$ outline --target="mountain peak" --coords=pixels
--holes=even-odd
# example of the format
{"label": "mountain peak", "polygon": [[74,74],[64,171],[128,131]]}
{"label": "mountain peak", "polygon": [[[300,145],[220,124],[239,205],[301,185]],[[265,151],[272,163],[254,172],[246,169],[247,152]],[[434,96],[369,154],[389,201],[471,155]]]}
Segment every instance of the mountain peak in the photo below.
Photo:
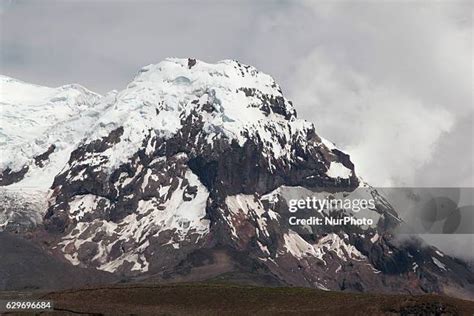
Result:
{"label": "mountain peak", "polygon": [[[313,124],[297,118],[294,108],[271,77],[249,66],[230,60],[209,64],[199,60],[169,58],[157,64],[144,67],[124,90],[110,93],[99,99],[88,99],[87,111],[73,99],[43,102],[35,100],[20,104],[20,108],[37,104],[35,119],[46,111],[69,106],[79,112],[45,128],[41,135],[17,146],[3,147],[8,154],[0,166],[0,186],[8,186],[0,195],[8,204],[9,211],[0,220],[3,229],[36,225],[40,222],[52,251],[75,265],[102,270],[129,277],[155,277],[162,281],[174,276],[196,277],[203,263],[225,255],[238,271],[256,273],[285,284],[343,290],[378,291],[389,288],[393,292],[443,292],[443,286],[448,283],[460,288],[471,282],[472,273],[466,266],[431,249],[397,244],[391,233],[401,221],[389,202],[370,186],[362,193],[355,191],[361,185],[350,157],[316,134]],[[374,225],[350,227],[346,226],[292,225],[289,219],[294,215],[288,210],[292,200],[302,200],[312,197],[360,199],[362,195],[375,201],[375,208],[368,208],[365,215],[375,220]],[[50,188],[48,198],[40,192],[19,193],[8,190],[39,182]],[[344,208],[335,211],[300,213],[323,218],[350,215]],[[30,123],[26,112],[18,112],[22,128]],[[2,88],[14,89],[16,82],[9,86],[2,83]],[[16,110],[15,104],[8,104],[6,109]]]}
{"label": "mountain peak", "polygon": [[0,75],[0,87],[1,91],[0,96],[0,103],[9,104],[15,104],[16,107],[23,106],[31,106],[38,105],[38,106],[50,103],[54,103],[59,104],[63,101],[69,101],[76,106],[84,105],[85,102],[80,102],[76,104],[76,99],[84,98],[93,99],[97,99],[101,97],[100,95],[91,91],[79,84],[68,84],[53,88],[30,83],[4,75]]}
{"label": "mountain peak", "polygon": [[[144,101],[156,101],[157,97],[169,108],[180,110],[184,107],[193,107],[198,102],[214,103],[215,110],[222,113],[222,118],[228,121],[254,121],[272,114],[281,115],[287,119],[293,119],[295,115],[295,110],[289,101],[284,98],[281,90],[272,77],[251,66],[245,65],[233,60],[224,60],[215,64],[211,64],[195,59],[168,58],[161,62],[143,67],[133,81],[129,84],[124,92],[124,98],[141,91]],[[272,100],[276,100],[276,104],[270,104]],[[259,109],[263,113],[258,113],[255,108]],[[145,100],[149,97],[153,100]]]}
{"label": "mountain peak", "polygon": [[[127,149],[131,146],[136,149],[142,145],[143,135],[151,132],[164,138],[170,138],[182,129],[185,118],[198,117],[202,124],[202,133],[209,139],[226,139],[230,142],[235,139],[241,146],[247,139],[247,135],[257,133],[263,125],[274,124],[286,125],[291,122],[293,133],[298,129],[312,129],[312,124],[302,121],[297,121],[293,105],[283,95],[281,90],[272,77],[259,71],[255,68],[229,59],[213,64],[193,59],[169,58],[159,63],[143,67],[131,83],[122,91],[116,95],[116,99],[100,118],[89,139],[93,140],[105,137],[113,130],[123,126],[123,138],[127,143]],[[264,138],[269,133],[260,133],[260,137]],[[268,143],[275,140],[268,139]]]}

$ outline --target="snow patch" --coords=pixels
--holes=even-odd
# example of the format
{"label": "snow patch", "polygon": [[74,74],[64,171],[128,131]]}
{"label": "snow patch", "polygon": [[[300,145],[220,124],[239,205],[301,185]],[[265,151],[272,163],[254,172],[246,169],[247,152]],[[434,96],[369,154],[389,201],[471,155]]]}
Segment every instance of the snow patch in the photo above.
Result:
{"label": "snow patch", "polygon": [[339,257],[346,262],[348,259],[359,260],[364,260],[367,258],[361,253],[359,252],[355,246],[348,244],[335,233],[330,233],[319,240],[316,247],[323,249],[327,249],[327,251],[331,251],[335,253]]}
{"label": "snow patch", "polygon": [[322,260],[323,253],[321,248],[312,245],[307,242],[297,233],[289,229],[289,233],[284,234],[284,246],[288,252],[292,254],[294,257],[301,258],[310,256],[318,258]]}
{"label": "snow patch", "polygon": [[333,178],[337,178],[346,179],[350,178],[352,174],[352,170],[351,170],[347,168],[341,163],[332,161],[329,168],[326,173],[329,177]]}
{"label": "snow patch", "polygon": [[447,270],[445,265],[440,261],[437,258],[433,257],[432,256],[433,263],[439,268],[446,271]]}

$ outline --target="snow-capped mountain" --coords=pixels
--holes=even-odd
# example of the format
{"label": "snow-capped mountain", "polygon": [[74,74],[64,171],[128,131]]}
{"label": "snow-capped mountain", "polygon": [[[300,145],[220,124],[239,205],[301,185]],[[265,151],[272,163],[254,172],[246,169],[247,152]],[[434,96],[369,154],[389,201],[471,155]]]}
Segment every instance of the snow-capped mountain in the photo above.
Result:
{"label": "snow-capped mountain", "polygon": [[[391,234],[401,221],[396,212],[378,192],[361,182],[348,155],[317,135],[313,124],[297,118],[295,109],[272,78],[252,67],[228,60],[213,64],[191,59],[168,59],[157,64],[144,67],[124,90],[101,97],[75,85],[50,90],[44,98],[30,96],[21,102],[11,99],[3,101],[19,121],[39,117],[55,106],[56,94],[66,93],[54,122],[43,128],[41,137],[15,135],[11,126],[2,131],[6,138],[33,148],[26,151],[18,161],[10,158],[19,147],[5,145],[1,150],[9,153],[2,162],[2,183],[6,188],[27,186],[29,179],[47,179],[51,188],[43,224],[45,233],[52,242],[51,249],[74,265],[98,269],[133,278],[146,278],[159,281],[206,279],[222,276],[251,275],[268,283],[316,287],[335,290],[402,292],[417,293],[430,292],[463,294],[474,281],[473,274],[465,264],[422,244],[397,242]],[[377,220],[375,225],[364,227],[297,227],[288,225],[288,200],[312,195],[350,197],[362,193],[376,201],[376,206],[364,214]],[[37,109],[38,113],[16,110],[14,104]],[[13,86],[3,85],[3,90],[16,89],[17,81],[7,79]],[[342,215],[323,213],[319,216]],[[22,90],[30,86],[21,83]]]}
{"label": "snow-capped mountain", "polygon": [[79,85],[67,85],[56,88],[45,87],[27,83],[5,76],[0,76],[0,104],[1,108],[0,123],[0,183],[1,187],[0,196],[2,202],[0,206],[0,229],[15,230],[23,231],[37,225],[41,220],[47,206],[46,202],[48,191],[54,178],[65,165],[71,152],[97,119],[106,98],[90,91]]}
{"label": "snow-capped mountain", "polygon": [[95,106],[101,96],[90,91],[79,85],[68,85],[57,88],[51,88],[25,83],[9,77],[0,76],[0,104],[2,108],[0,119],[0,148],[2,155],[0,162],[0,184],[9,185],[21,180],[23,186],[47,189],[51,184],[54,177],[67,161],[69,155],[78,141],[82,139],[84,133],[97,119],[101,109]]}

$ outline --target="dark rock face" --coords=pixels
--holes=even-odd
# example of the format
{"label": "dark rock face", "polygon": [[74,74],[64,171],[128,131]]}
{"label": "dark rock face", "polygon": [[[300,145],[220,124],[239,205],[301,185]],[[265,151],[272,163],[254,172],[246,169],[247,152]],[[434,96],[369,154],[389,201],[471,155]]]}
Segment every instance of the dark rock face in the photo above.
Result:
{"label": "dark rock face", "polygon": [[[162,133],[158,126],[142,124],[115,127],[104,137],[86,140],[71,154],[67,167],[54,180],[52,201],[44,218],[45,229],[55,238],[55,245],[68,261],[82,267],[91,267],[134,278],[145,276],[159,280],[198,278],[199,273],[219,267],[226,273],[235,270],[260,276],[268,282],[346,291],[379,291],[395,293],[444,292],[444,285],[467,287],[473,283],[472,273],[467,266],[437,252],[434,248],[397,243],[392,234],[401,221],[394,209],[377,191],[369,188],[367,194],[375,200],[376,206],[371,212],[377,218],[375,227],[364,228],[349,226],[325,227],[293,227],[289,223],[288,199],[309,194],[350,195],[361,185],[348,155],[327,145],[315,132],[314,126],[296,120],[296,112],[274,83],[275,95],[255,88],[239,87],[235,93],[251,100],[248,107],[254,109],[263,119],[241,127],[233,138],[221,130],[222,126],[211,122],[228,120],[229,125],[236,123],[222,112],[222,103],[212,89],[200,90],[180,103],[179,126],[171,132]],[[148,105],[153,109],[150,121],[166,112],[170,106],[164,100]],[[255,75],[255,70],[237,63],[232,66],[244,75]],[[333,163],[347,172],[347,176],[331,175]],[[192,71],[201,67],[190,59],[182,67]],[[181,75],[175,84],[188,86],[192,82]],[[341,217],[345,211],[338,211],[317,216]],[[222,255],[221,251],[226,254],[224,264],[216,258]],[[126,159],[122,159],[123,150],[128,150]],[[142,109],[140,115],[145,116],[147,112]]]}
{"label": "dark rock face", "polygon": [[78,160],[84,159],[86,155],[90,154],[94,154],[101,153],[110,148],[115,144],[120,141],[120,137],[123,133],[123,127],[120,127],[110,132],[108,136],[101,138],[103,139],[93,141],[85,145],[80,147],[72,152],[69,161],[70,164]]}
{"label": "dark rock face", "polygon": [[35,165],[41,168],[44,167],[44,162],[49,159],[49,156],[53,153],[56,148],[57,147],[53,144],[48,147],[49,148],[45,152],[39,155],[34,157]]}
{"label": "dark rock face", "polygon": [[9,167],[4,170],[0,172],[0,186],[5,186],[21,181],[29,170],[29,166],[24,166],[23,168],[18,171],[12,171]]}
{"label": "dark rock face", "polygon": [[296,111],[292,108],[288,108],[285,103],[285,99],[281,96],[276,96],[265,94],[253,88],[242,87],[239,91],[243,91],[247,97],[257,97],[261,102],[255,106],[259,107],[265,114],[269,115],[273,112],[282,115],[285,119],[290,120],[288,119],[296,118]]}
{"label": "dark rock face", "polygon": [[188,68],[191,69],[196,63],[196,59],[188,58]]}
{"label": "dark rock face", "polygon": [[[439,275],[439,268],[432,264],[423,270],[413,271],[414,264],[422,267],[432,256],[439,257],[432,249],[425,249],[421,255],[418,247],[406,248],[393,244],[389,231],[398,224],[391,215],[394,211],[380,203],[377,212],[383,215],[379,221],[380,232],[375,229],[363,231],[348,227],[338,230],[316,230],[311,234],[297,233],[299,229],[290,227],[286,218],[287,202],[281,197],[279,205],[264,205],[266,201],[262,196],[282,186],[299,186],[316,190],[323,188],[327,191],[352,191],[358,184],[357,177],[335,181],[326,175],[328,159],[336,159],[348,169],[355,170],[347,155],[337,150],[328,150],[312,130],[305,137],[292,139],[295,157],[292,163],[278,161],[274,170],[261,154],[263,145],[249,137],[242,147],[235,143],[214,143],[211,151],[200,139],[199,124],[192,126],[186,125],[184,130],[174,138],[166,140],[150,136],[144,141],[143,149],[152,143],[154,150],[150,155],[141,150],[135,153],[129,163],[121,165],[108,176],[94,165],[80,164],[81,158],[94,153],[102,153],[117,140],[117,136],[110,135],[99,142],[81,147],[71,155],[72,168],[57,177],[53,186],[58,192],[55,203],[49,209],[45,217],[45,224],[48,231],[64,236],[73,233],[77,223],[90,223],[91,229],[83,231],[74,238],[92,239],[73,249],[81,266],[102,267],[95,258],[99,252],[98,240],[113,246],[102,262],[117,261],[145,244],[132,238],[117,241],[118,236],[110,235],[91,223],[102,221],[124,225],[129,217],[137,213],[145,219],[151,211],[141,212],[139,205],[146,200],[153,209],[167,211],[167,204],[177,196],[187,203],[192,203],[202,189],[208,192],[204,216],[209,222],[209,231],[202,235],[192,228],[186,233],[188,241],[179,240],[178,229],[163,230],[158,224],[145,235],[149,245],[139,253],[143,258],[137,261],[142,268],[147,266],[147,273],[152,275],[165,269],[166,273],[158,274],[165,280],[178,276],[193,279],[194,269],[183,269],[197,249],[211,249],[217,245],[241,254],[268,270],[267,274],[287,284],[353,291],[379,291],[404,293],[443,292],[440,280],[453,279],[460,284],[472,282],[472,276],[467,267],[447,259],[450,269],[457,269],[457,277],[448,272]],[[71,216],[71,204],[78,196],[93,195],[97,197],[91,211],[78,220]],[[293,238],[298,243],[317,244],[322,254],[311,256],[287,253],[287,247]],[[129,275],[136,275],[132,261],[125,261],[114,271]],[[380,238],[373,244],[365,234],[380,234]],[[242,199],[237,205],[249,206],[235,209],[229,199]],[[194,173],[199,182],[190,183],[188,172]],[[270,217],[271,212],[280,216],[278,220]],[[170,187],[165,193],[160,193],[164,187]],[[384,199],[374,192],[376,199]],[[196,142],[201,150],[195,151]],[[340,247],[339,251],[333,252],[334,247]],[[187,270],[191,275],[185,277]],[[82,172],[83,177],[76,178]],[[304,141],[304,146],[297,141]]]}

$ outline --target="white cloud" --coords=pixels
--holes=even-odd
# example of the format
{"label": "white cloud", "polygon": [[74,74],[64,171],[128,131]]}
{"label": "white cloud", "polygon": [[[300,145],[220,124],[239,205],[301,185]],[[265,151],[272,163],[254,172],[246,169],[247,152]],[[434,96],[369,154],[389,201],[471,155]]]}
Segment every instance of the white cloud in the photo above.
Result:
{"label": "white cloud", "polygon": [[355,163],[357,173],[374,186],[407,185],[414,183],[415,170],[424,164],[427,158],[432,156],[433,146],[442,133],[449,132],[454,122],[454,115],[445,109],[432,104],[427,104],[415,97],[401,93],[397,88],[383,85],[369,79],[345,66],[334,64],[317,50],[312,55],[302,61],[293,78],[292,88],[299,91],[294,95],[295,103],[307,110],[314,109],[312,114],[318,130],[324,136],[330,135],[332,140],[347,150]]}
{"label": "white cloud", "polygon": [[[452,160],[444,154],[445,161],[437,166],[442,169],[428,169],[432,160],[441,136],[456,135],[455,142],[472,143],[472,135],[456,132],[461,120],[473,115],[472,102],[472,68],[467,66],[472,65],[472,17],[464,11],[469,6],[465,3],[371,2],[348,3],[340,2],[322,5],[317,2],[307,2],[314,14],[313,23],[319,27],[307,33],[307,40],[316,44],[298,63],[287,79],[290,94],[303,117],[315,121],[318,131],[325,137],[332,140],[350,153],[360,175],[373,185],[423,186],[461,186],[466,179],[455,179],[450,175]],[[472,144],[470,148],[458,148],[465,158],[456,163],[459,168],[472,163]],[[423,173],[436,173],[438,177],[428,177],[432,183],[420,177]]]}

